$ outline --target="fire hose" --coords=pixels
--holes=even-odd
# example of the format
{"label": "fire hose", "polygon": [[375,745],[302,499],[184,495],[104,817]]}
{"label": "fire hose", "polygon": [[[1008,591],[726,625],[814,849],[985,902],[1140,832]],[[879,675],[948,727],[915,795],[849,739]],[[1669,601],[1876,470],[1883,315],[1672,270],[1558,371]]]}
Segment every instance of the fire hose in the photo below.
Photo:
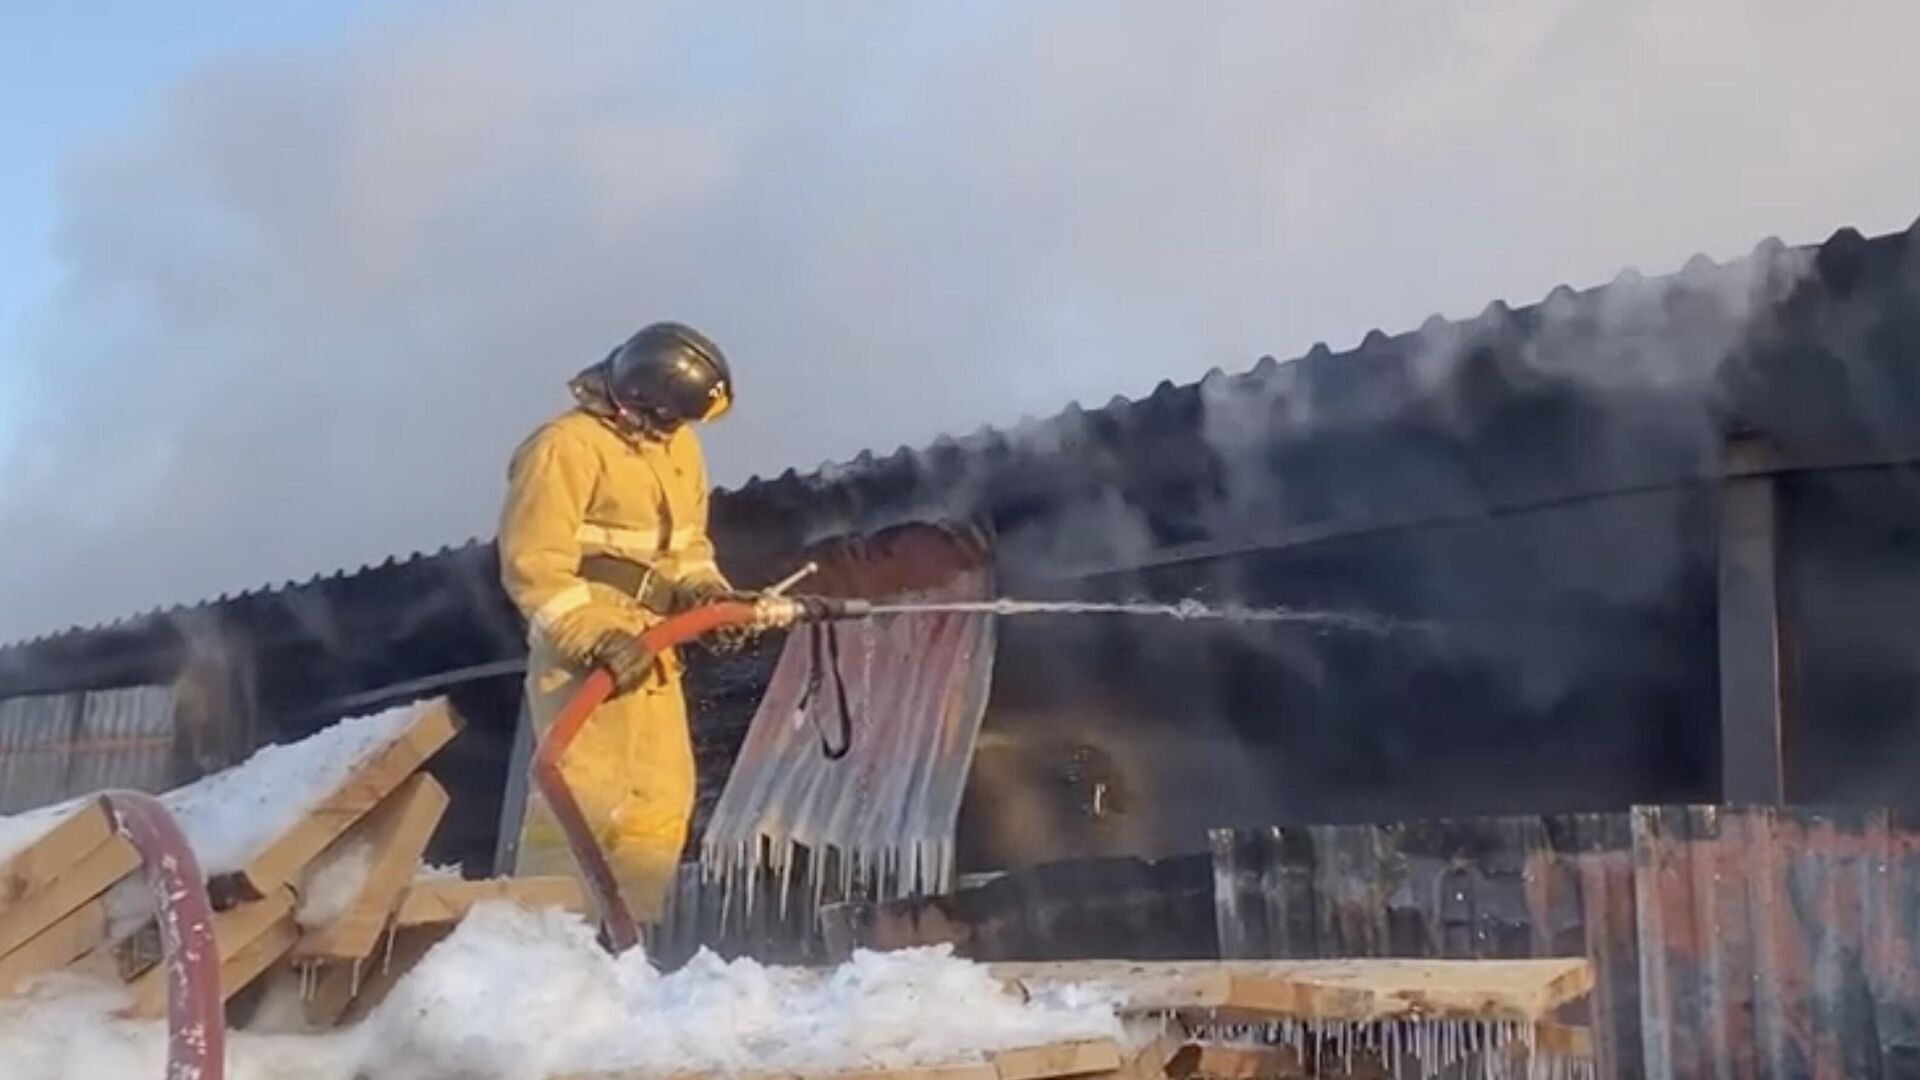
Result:
{"label": "fire hose", "polygon": [[[557,714],[533,755],[533,780],[555,815],[598,911],[607,945],[618,953],[639,943],[639,928],[621,900],[610,864],[559,766],[589,716],[611,696],[614,678],[602,667],[591,670]],[[867,602],[855,599],[784,595],[785,590],[814,569],[811,564],[752,600],[720,600],[669,617],[640,634],[640,644],[655,656],[717,630],[743,628],[771,629],[805,623],[866,617],[872,609]]]}

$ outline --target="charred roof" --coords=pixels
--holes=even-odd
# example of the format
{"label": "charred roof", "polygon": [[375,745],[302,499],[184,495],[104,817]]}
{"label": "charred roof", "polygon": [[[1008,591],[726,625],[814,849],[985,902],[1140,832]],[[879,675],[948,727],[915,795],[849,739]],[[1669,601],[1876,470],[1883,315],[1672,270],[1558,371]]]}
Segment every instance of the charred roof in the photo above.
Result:
{"label": "charred roof", "polygon": [[[1337,353],[1321,343],[1293,362],[1265,358],[1238,375],[1213,370],[1200,380],[1088,409],[1075,402],[1053,417],[821,467],[805,476],[792,469],[714,493],[712,526],[728,570],[743,581],[770,580],[805,543],[921,517],[971,518],[992,525],[1006,578],[1084,578],[1168,559],[1490,511],[1514,503],[1628,486],[1683,483],[1717,474],[1725,432],[1755,429],[1796,447],[1920,446],[1920,388],[1912,373],[1920,344],[1920,223],[1908,230],[1871,239],[1845,228],[1818,246],[1789,247],[1772,238],[1725,265],[1698,256],[1677,273],[1650,279],[1630,270],[1594,289],[1560,287],[1523,309],[1495,302],[1470,320],[1432,319],[1407,334],[1370,333],[1353,349]],[[460,545],[0,646],[0,697],[168,678],[199,643],[244,637],[257,657],[317,665],[309,679],[328,683],[327,666],[355,668],[350,684],[516,656],[523,627],[499,587],[493,542],[475,538]]]}

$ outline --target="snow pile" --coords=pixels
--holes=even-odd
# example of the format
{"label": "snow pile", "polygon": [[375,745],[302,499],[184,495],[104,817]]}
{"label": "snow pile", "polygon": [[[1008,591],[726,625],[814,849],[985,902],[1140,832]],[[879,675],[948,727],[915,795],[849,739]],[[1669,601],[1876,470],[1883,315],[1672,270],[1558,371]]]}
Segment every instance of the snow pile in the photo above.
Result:
{"label": "snow pile", "polygon": [[[160,797],[190,841],[205,874],[211,876],[240,870],[316,805],[342,786],[363,760],[398,737],[415,721],[421,706],[410,706],[339,722],[299,742],[261,748],[242,763],[166,793]],[[0,861],[39,838],[92,796],[86,796],[0,819]],[[106,900],[115,940],[135,930],[152,915],[152,903],[142,875],[136,873],[109,890]],[[359,888],[349,864],[331,879],[338,890],[353,889],[340,902],[343,909]]]}
{"label": "snow pile", "polygon": [[[299,742],[261,748],[243,762],[160,796],[190,841],[208,876],[238,871],[312,807],[345,783],[352,771],[374,751],[396,739],[417,717],[419,706],[410,706],[341,721]],[[0,819],[0,861],[44,835],[93,795],[88,795]]]}
{"label": "snow pile", "polygon": [[294,916],[301,927],[309,929],[325,926],[345,914],[359,896],[373,871],[374,849],[372,840],[361,838],[347,843],[337,851],[326,854],[311,866],[299,884],[297,892],[300,899]]}
{"label": "snow pile", "polygon": [[[111,1012],[131,1002],[126,990],[61,975],[41,982],[32,997],[0,1001],[0,1075],[9,1080],[146,1080],[164,1076],[168,1036],[162,1022],[128,1022],[111,1017]],[[350,1032],[310,1037],[275,1037],[228,1033],[228,1080],[354,1080],[359,1049]]]}
{"label": "snow pile", "polygon": [[1022,1003],[979,965],[954,958],[946,947],[882,954],[862,953],[829,974],[768,968],[749,960],[726,962],[704,952],[682,970],[662,976],[635,950],[617,959],[600,950],[586,921],[558,909],[532,911],[496,902],[478,906],[452,935],[421,961],[367,1022],[365,1073],[381,1080],[421,1080],[452,1075],[475,1080],[625,1070],[665,1073],[705,1070],[808,1071],[894,1067],[976,1060],[991,1051],[1072,1039],[1122,1036],[1114,999],[1072,989],[1054,998]]}
{"label": "snow pile", "polygon": [[[409,973],[365,1022],[351,1029],[313,1035],[229,1035],[229,1075],[236,1080],[535,1080],[557,1075],[635,1069],[662,1075],[692,1071],[828,1071],[973,1061],[992,1051],[1070,1039],[1123,1036],[1114,998],[1074,987],[1023,1004],[978,965],[955,958],[944,948],[864,954],[828,973],[766,968],[751,961],[724,962],[706,953],[680,971],[662,976],[636,950],[616,959],[599,949],[585,920],[558,909],[532,911],[494,901],[481,905]],[[162,1075],[164,1025],[112,1019],[108,1012],[126,1000],[123,989],[104,990],[65,978],[44,983],[34,998],[0,1005],[0,1060],[6,1080],[89,1080]]]}
{"label": "snow pile", "polygon": [[417,718],[419,707],[411,706],[339,722],[297,743],[264,747],[240,764],[168,793],[162,799],[190,840],[208,876],[239,871],[324,798],[335,792],[370,754],[396,739]]}

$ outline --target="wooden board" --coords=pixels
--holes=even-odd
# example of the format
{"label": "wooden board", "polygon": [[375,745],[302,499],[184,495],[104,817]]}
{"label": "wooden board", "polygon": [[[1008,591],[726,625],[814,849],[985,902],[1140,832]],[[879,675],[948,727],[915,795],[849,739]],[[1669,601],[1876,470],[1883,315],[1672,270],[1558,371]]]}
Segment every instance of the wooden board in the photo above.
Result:
{"label": "wooden board", "polygon": [[1065,1042],[996,1052],[983,1062],[832,1072],[745,1072],[739,1073],[693,1072],[667,1073],[635,1071],[572,1074],[554,1080],[1034,1080],[1113,1073],[1121,1067],[1123,1059],[1118,1045],[1109,1039]]}
{"label": "wooden board", "polygon": [[1169,1076],[1179,1080],[1195,1077],[1205,1080],[1269,1080],[1273,1078],[1306,1077],[1312,1075],[1298,1052],[1288,1047],[1276,1046],[1232,1045],[1202,1042],[1188,1045],[1177,1054],[1167,1070]]}
{"label": "wooden board", "polygon": [[[281,921],[291,921],[293,898],[290,890],[284,888],[276,890],[266,898],[215,914],[213,929],[223,972],[228,964],[259,940],[275,932]],[[126,1011],[128,1015],[139,1017],[156,1017],[164,1014],[166,1005],[168,966],[157,962],[132,982],[129,987],[135,1001]],[[229,996],[237,987],[223,981],[223,993]]]}
{"label": "wooden board", "polygon": [[1103,1039],[1077,1042],[1066,1042],[997,1052],[988,1057],[1000,1080],[1039,1080],[1043,1078],[1081,1076],[1092,1073],[1115,1071],[1122,1066],[1122,1057],[1118,1045],[1111,1040]]}
{"label": "wooden board", "polygon": [[1169,1074],[1169,1067],[1186,1044],[1184,1039],[1174,1030],[1165,1030],[1134,1053],[1122,1066],[1115,1075],[1115,1080],[1164,1080]]}
{"label": "wooden board", "polygon": [[77,807],[36,839],[28,843],[0,864],[0,920],[4,920],[16,904],[116,834],[111,819],[102,803],[94,801]]}
{"label": "wooden board", "polygon": [[288,953],[300,935],[299,925],[289,914],[271,924],[265,931],[256,936],[231,957],[223,961],[220,975],[223,1000],[231,999],[235,994],[249,985]]}
{"label": "wooden board", "polygon": [[[104,809],[93,804],[20,853],[0,873],[0,957],[10,953],[71,912],[102,893],[140,866],[140,857],[130,843],[111,832]],[[91,841],[91,848],[81,846]]]}
{"label": "wooden board", "polygon": [[344,913],[324,927],[307,933],[295,947],[292,956],[297,962],[364,959],[372,954],[383,930],[410,885],[430,839],[450,801],[443,787],[426,773],[416,773],[339,843],[354,843],[363,838],[371,845],[374,860],[361,891]]}
{"label": "wooden board", "polygon": [[0,960],[0,995],[11,994],[30,979],[59,969],[105,943],[107,932],[107,916],[104,900],[94,899],[61,917],[30,940]]}
{"label": "wooden board", "polygon": [[408,728],[387,745],[369,754],[336,791],[323,800],[237,873],[219,876],[208,883],[216,906],[224,907],[262,897],[296,879],[304,867],[398,788],[457,733],[459,723],[444,698],[424,705]]}
{"label": "wooden board", "polygon": [[989,1062],[832,1072],[739,1072],[723,1074],[715,1072],[664,1073],[636,1071],[567,1074],[552,1080],[1000,1080],[999,1074]]}
{"label": "wooden board", "polygon": [[1402,1018],[1544,1021],[1563,1005],[1589,994],[1594,972],[1585,958],[1505,961],[1422,961],[1400,960],[1146,962],[1098,961],[991,965],[997,977],[1026,991],[1048,983],[1074,982],[1103,984],[1120,989],[1130,1013],[1175,1013],[1207,1011],[1256,1017],[1362,1021]]}
{"label": "wooden board", "polygon": [[570,877],[501,878],[476,881],[452,880],[417,880],[408,889],[393,922],[396,928],[458,923],[474,905],[485,901],[504,900],[532,908],[553,906],[580,913],[587,911],[586,897],[578,881]]}
{"label": "wooden board", "polygon": [[309,1023],[325,1027],[355,1022],[362,1018],[383,1000],[397,982],[419,962],[432,947],[452,932],[453,923],[442,923],[393,930],[390,936],[383,939],[384,947],[366,960],[331,962],[319,964],[304,1004],[305,1016]]}

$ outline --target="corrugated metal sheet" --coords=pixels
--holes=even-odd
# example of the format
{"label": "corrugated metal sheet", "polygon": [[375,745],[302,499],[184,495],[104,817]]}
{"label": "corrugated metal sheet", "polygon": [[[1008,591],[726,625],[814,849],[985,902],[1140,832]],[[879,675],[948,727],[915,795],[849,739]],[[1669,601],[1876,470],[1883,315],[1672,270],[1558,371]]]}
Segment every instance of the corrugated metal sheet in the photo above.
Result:
{"label": "corrugated metal sheet", "polygon": [[[979,615],[915,614],[796,629],[787,641],[702,840],[702,859],[726,891],[755,896],[753,880],[763,869],[779,877],[783,900],[790,879],[814,897],[844,895],[856,885],[887,896],[944,891],[952,885],[953,832],[991,682],[994,636],[992,620]],[[846,541],[820,556],[821,575],[805,587],[823,594],[911,600],[981,600],[993,597],[993,578],[983,539],[967,531],[922,524],[867,539]],[[842,722],[851,728],[845,756],[829,759],[822,741],[838,742]],[[837,635],[837,655],[822,651],[810,632]],[[793,861],[802,850],[813,860],[807,867]],[[846,690],[844,718],[836,682]]]}
{"label": "corrugated metal sheet", "polygon": [[0,702],[0,813],[13,813],[109,787],[121,787],[150,792],[162,791],[175,781],[173,762],[175,701],[172,687],[149,686],[59,695],[16,698]]}
{"label": "corrugated metal sheet", "polygon": [[1629,814],[1461,820],[1378,826],[1291,827],[1214,833],[1216,907],[1223,955],[1232,958],[1360,956],[1441,957],[1590,956],[1598,981],[1591,1009],[1603,1077],[1904,1077],[1920,1075],[1920,821],[1891,813],[1684,807],[1637,809]]}

